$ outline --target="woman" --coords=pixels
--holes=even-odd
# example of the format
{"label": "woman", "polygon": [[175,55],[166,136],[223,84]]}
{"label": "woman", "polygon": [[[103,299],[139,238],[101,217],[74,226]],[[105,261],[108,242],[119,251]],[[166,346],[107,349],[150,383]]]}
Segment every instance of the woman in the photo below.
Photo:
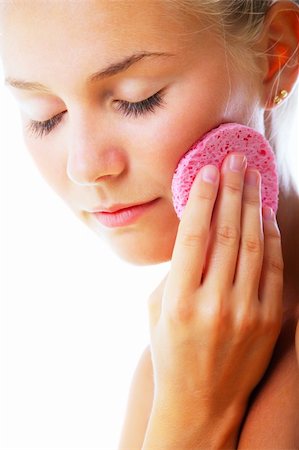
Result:
{"label": "woman", "polygon": [[179,0],[45,2],[31,1],[1,2],[1,50],[7,84],[19,102],[24,128],[25,142],[43,176],[79,218],[96,233],[104,236],[121,257],[135,264],[153,264],[171,260],[170,272],[153,293],[149,302],[151,341],[135,372],[120,449],[270,448],[299,448],[297,425],[299,420],[298,363],[295,347],[295,330],[298,319],[298,241],[293,232],[299,227],[299,196],[280,166],[281,186],[277,225],[270,209],[260,207],[260,173],[246,168],[246,159],[236,153],[225,160],[220,173],[212,165],[202,169],[194,183],[180,225],[171,202],[171,180],[178,161],[199,137],[222,123],[237,122],[251,126],[269,138],[279,161],[279,144],[283,124],[275,121],[275,110],[291,104],[298,78],[299,8],[295,1]]}

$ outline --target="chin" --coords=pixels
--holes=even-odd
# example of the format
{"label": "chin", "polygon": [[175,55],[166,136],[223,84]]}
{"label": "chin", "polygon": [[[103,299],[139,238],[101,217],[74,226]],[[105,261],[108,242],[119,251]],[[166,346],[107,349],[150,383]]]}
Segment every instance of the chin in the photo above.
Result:
{"label": "chin", "polygon": [[112,247],[112,249],[117,255],[121,259],[125,261],[130,264],[137,266],[147,266],[160,264],[169,261],[171,258],[171,252],[167,253],[167,252],[162,253],[160,252],[158,253],[152,250],[144,252],[137,252],[131,249],[124,249],[116,248],[116,249]]}
{"label": "chin", "polygon": [[[131,227],[115,230],[106,230],[103,232],[94,222],[87,219],[85,215],[81,214],[76,214],[83,223],[94,232],[99,237],[104,240],[115,254],[121,259],[133,265],[139,266],[154,265],[170,261],[172,257],[173,249],[175,243],[179,222],[177,217],[172,210],[167,218],[153,224],[149,224],[143,227]],[[164,227],[167,223],[167,228]]]}
{"label": "chin", "polygon": [[145,238],[141,236],[139,240],[137,235],[132,236],[132,239],[128,236],[122,239],[114,239],[108,243],[115,254],[121,259],[133,265],[140,266],[154,265],[166,262],[171,260],[176,235],[176,231],[160,238],[149,237]]}

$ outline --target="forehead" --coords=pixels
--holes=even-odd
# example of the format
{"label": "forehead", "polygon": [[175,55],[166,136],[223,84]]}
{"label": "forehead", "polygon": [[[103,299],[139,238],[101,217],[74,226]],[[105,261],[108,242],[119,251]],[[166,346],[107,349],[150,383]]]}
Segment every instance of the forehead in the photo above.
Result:
{"label": "forehead", "polygon": [[171,52],[183,51],[190,43],[190,37],[192,33],[192,27],[197,27],[198,34],[198,22],[182,16],[171,1],[155,0],[30,0],[12,1],[8,0],[1,5],[1,54],[6,68],[9,73],[14,72],[14,67],[18,67],[24,77],[32,73],[32,67],[37,68],[43,66],[43,74],[52,73],[59,70],[62,64],[70,70],[76,69],[78,62],[84,61],[87,66],[93,63],[96,56],[104,65],[133,50],[164,51],[166,47]]}

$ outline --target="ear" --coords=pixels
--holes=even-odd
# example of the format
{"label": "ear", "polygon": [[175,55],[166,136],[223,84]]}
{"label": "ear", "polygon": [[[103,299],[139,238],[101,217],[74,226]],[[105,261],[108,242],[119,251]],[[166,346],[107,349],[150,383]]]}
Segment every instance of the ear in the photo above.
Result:
{"label": "ear", "polygon": [[299,73],[299,6],[289,0],[276,2],[268,11],[265,18],[263,36],[261,41],[266,60],[263,80],[264,106],[266,110],[270,110],[275,106],[274,99],[283,89],[290,93],[297,81]]}

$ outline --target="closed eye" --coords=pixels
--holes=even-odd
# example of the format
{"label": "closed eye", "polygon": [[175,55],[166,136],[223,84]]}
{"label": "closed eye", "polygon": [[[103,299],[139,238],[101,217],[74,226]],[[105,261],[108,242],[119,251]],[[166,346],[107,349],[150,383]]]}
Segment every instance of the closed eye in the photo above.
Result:
{"label": "closed eye", "polygon": [[136,117],[150,112],[154,113],[157,107],[163,107],[164,105],[162,93],[162,90],[152,96],[140,102],[132,103],[125,101],[116,101],[120,105],[116,108],[123,112],[125,116],[132,116]]}
{"label": "closed eye", "polygon": [[45,121],[37,121],[31,120],[27,126],[27,130],[33,135],[36,137],[38,137],[42,138],[43,136],[48,134],[59,124],[62,119],[62,116],[68,111],[63,111],[63,112],[56,115],[50,119]]}
{"label": "closed eye", "polygon": [[[117,100],[114,102],[118,104],[117,105],[116,109],[123,113],[127,117],[133,117],[135,118],[139,116],[144,115],[150,112],[153,113],[155,112],[156,108],[165,106],[162,93],[163,89],[152,96],[142,101],[134,103],[125,101]],[[27,129],[31,135],[41,138],[47,135],[58,126],[61,121],[63,116],[67,111],[64,111],[45,121],[37,121],[31,120],[27,126]]]}

